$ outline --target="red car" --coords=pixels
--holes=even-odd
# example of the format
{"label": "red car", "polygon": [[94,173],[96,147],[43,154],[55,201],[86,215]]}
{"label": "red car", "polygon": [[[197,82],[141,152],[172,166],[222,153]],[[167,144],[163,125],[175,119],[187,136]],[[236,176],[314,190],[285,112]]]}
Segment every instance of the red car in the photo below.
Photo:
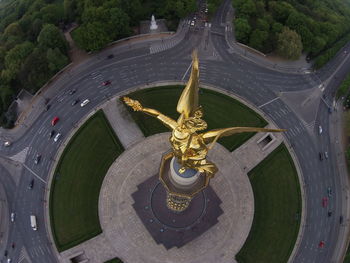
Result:
{"label": "red car", "polygon": [[325,246],[325,242],[324,241],[320,241],[318,246],[320,247],[318,248],[323,248]]}
{"label": "red car", "polygon": [[109,80],[105,81],[101,84],[104,86],[110,85],[111,83],[111,81]]}
{"label": "red car", "polygon": [[322,205],[323,207],[327,207],[328,202],[328,198],[327,197],[323,197],[322,200]]}
{"label": "red car", "polygon": [[51,125],[54,126],[56,125],[59,120],[59,118],[58,117],[54,117],[51,122]]}

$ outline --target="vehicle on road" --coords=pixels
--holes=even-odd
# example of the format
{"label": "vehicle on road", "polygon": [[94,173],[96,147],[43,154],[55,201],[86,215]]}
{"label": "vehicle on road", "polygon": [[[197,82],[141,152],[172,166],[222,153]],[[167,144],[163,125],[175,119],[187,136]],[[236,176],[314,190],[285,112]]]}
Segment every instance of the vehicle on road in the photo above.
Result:
{"label": "vehicle on road", "polygon": [[328,213],[328,217],[331,217],[332,213],[331,211],[328,211],[327,215]]}
{"label": "vehicle on road", "polygon": [[318,130],[320,135],[321,133],[322,135],[322,130],[323,132],[322,127],[323,126],[319,125],[319,130]]}
{"label": "vehicle on road", "polygon": [[54,139],[54,142],[57,142],[59,139],[61,135],[61,133],[57,133]]}
{"label": "vehicle on road", "polygon": [[328,203],[328,198],[327,197],[323,197],[322,200],[322,205],[323,207],[327,207]]}
{"label": "vehicle on road", "polygon": [[39,154],[37,154],[34,161],[35,164],[39,164],[39,163],[41,159],[41,155]]}
{"label": "vehicle on road", "polygon": [[50,104],[46,105],[46,106],[45,110],[48,111],[51,107],[51,105]]}
{"label": "vehicle on road", "polygon": [[14,222],[15,220],[15,214],[13,211],[10,216],[11,222]]}
{"label": "vehicle on road", "polygon": [[11,144],[11,142],[9,141],[5,141],[4,144],[5,147],[9,147]]}
{"label": "vehicle on road", "polygon": [[36,216],[34,215],[30,215],[30,219],[31,227],[35,232],[37,229],[37,223]]}
{"label": "vehicle on road", "polygon": [[329,197],[333,196],[332,195],[332,190],[329,186],[327,189],[328,198]]}
{"label": "vehicle on road", "polygon": [[107,59],[111,59],[115,57],[113,56],[115,55],[111,54],[107,56]]}
{"label": "vehicle on road", "polygon": [[49,138],[52,138],[54,135],[55,134],[55,130],[52,130],[49,134]]}
{"label": "vehicle on road", "polygon": [[76,89],[71,89],[68,94],[71,95],[73,95],[76,91]]}
{"label": "vehicle on road", "polygon": [[8,251],[6,249],[4,252],[4,257],[7,257],[8,253]]}
{"label": "vehicle on road", "polygon": [[343,222],[343,216],[340,216],[339,219],[339,224],[342,224]]}
{"label": "vehicle on road", "polygon": [[328,152],[326,151],[325,150],[324,155],[325,159],[328,159]]}
{"label": "vehicle on road", "polygon": [[77,103],[81,100],[77,99],[73,101],[72,100],[71,106],[73,106],[77,104]]}
{"label": "vehicle on road", "polygon": [[323,153],[321,152],[319,152],[319,157],[320,161],[323,161]]}
{"label": "vehicle on road", "polygon": [[318,248],[323,248],[325,246],[325,242],[324,241],[320,241],[318,246],[320,247]]}
{"label": "vehicle on road", "polygon": [[32,179],[29,184],[28,187],[28,189],[33,189],[34,183],[34,179]]}
{"label": "vehicle on road", "polygon": [[11,263],[12,261],[9,257],[7,260],[7,263]]}
{"label": "vehicle on road", "polygon": [[102,83],[103,86],[107,86],[111,84],[111,81],[109,80],[107,80],[103,82]]}
{"label": "vehicle on road", "polygon": [[82,107],[83,107],[89,103],[91,101],[89,99],[85,99],[80,105]]}
{"label": "vehicle on road", "polygon": [[328,112],[331,114],[333,112],[332,107],[328,107]]}
{"label": "vehicle on road", "polygon": [[195,25],[195,21],[193,19],[190,24],[190,26],[194,26]]}
{"label": "vehicle on road", "polygon": [[57,116],[53,118],[51,122],[51,125],[54,126],[56,125],[59,120],[59,119]]}

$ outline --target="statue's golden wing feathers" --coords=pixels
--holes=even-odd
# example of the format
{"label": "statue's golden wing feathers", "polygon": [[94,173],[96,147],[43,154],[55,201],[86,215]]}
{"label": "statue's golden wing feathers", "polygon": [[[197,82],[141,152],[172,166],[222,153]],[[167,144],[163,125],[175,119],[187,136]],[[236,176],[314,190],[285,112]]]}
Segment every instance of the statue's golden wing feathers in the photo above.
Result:
{"label": "statue's golden wing feathers", "polygon": [[212,145],[208,146],[211,148],[216,141],[221,137],[228,136],[239,133],[250,132],[280,132],[287,131],[284,129],[271,129],[265,128],[245,127],[231,127],[229,128],[217,129],[206,132],[201,134],[202,138],[203,138],[205,143],[207,144],[212,143]]}

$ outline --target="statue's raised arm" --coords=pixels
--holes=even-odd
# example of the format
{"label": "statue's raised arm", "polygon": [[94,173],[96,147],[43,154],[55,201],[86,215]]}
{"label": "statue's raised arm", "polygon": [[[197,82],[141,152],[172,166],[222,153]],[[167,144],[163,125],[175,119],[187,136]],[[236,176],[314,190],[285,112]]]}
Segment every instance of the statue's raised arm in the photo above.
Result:
{"label": "statue's raised arm", "polygon": [[133,108],[134,111],[141,111],[151,116],[155,117],[161,121],[164,125],[173,130],[178,126],[177,122],[169,117],[154,109],[146,108],[143,107],[139,101],[131,99],[132,98],[127,97],[123,97],[123,101],[129,106]]}
{"label": "statue's raised arm", "polygon": [[266,128],[246,127],[232,127],[228,128],[225,128],[212,130],[201,134],[201,135],[203,139],[206,144],[212,144],[210,145],[209,145],[208,149],[211,149],[214,145],[217,140],[221,137],[229,136],[234,134],[248,132],[280,132],[287,131],[284,129],[272,129]]}

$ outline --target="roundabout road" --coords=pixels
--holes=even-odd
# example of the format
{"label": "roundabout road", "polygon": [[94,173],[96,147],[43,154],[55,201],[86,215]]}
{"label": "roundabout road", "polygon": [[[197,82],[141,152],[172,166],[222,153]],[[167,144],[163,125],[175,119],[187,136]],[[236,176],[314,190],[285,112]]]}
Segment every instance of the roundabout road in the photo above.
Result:
{"label": "roundabout road", "polygon": [[[170,49],[151,54],[150,46],[154,42],[146,42],[130,47],[118,47],[104,51],[90,60],[76,67],[52,85],[52,89],[57,91],[50,101],[51,107],[47,112],[43,111],[22,136],[16,139],[11,147],[0,146],[0,157],[7,158],[21,152],[26,154],[19,182],[16,184],[6,169],[0,164],[0,182],[6,186],[6,194],[11,211],[16,211],[16,223],[10,224],[6,249],[14,262],[20,262],[25,257],[36,263],[57,262],[53,246],[50,242],[44,223],[44,215],[47,208],[46,192],[49,187],[46,182],[60,145],[82,118],[102,103],[118,94],[141,85],[170,81],[182,82],[188,80],[188,71],[191,61],[190,55],[194,47],[199,49],[200,67],[200,83],[226,90],[243,98],[262,110],[278,127],[288,129],[284,135],[298,158],[304,181],[303,185],[306,195],[306,224],[302,226],[303,236],[293,261],[298,263],[307,262],[331,262],[341,227],[339,223],[342,205],[340,178],[335,165],[336,157],[332,153],[332,141],[329,135],[330,114],[323,100],[319,103],[315,120],[310,124],[299,118],[295,111],[283,101],[279,95],[283,92],[298,92],[310,90],[327,81],[324,93],[326,103],[331,104],[338,82],[350,68],[350,59],[340,55],[317,74],[289,74],[271,70],[251,62],[236,54],[231,52],[226,40],[224,24],[230,1],[224,1],[213,20],[210,28],[198,23],[195,27],[183,26],[186,33],[182,41]],[[50,122],[55,115],[61,119],[53,129],[62,134],[57,143],[48,138],[52,128]],[[332,187],[333,194],[329,199],[328,208],[322,208],[322,198],[327,195],[327,187]],[[30,226],[29,217],[32,213],[38,217],[38,231],[33,231]],[[90,103],[83,107],[79,105],[71,106],[72,101],[77,98],[81,100],[90,99]],[[329,151],[329,160],[319,161],[319,152]],[[42,155],[41,161],[36,165],[33,160],[37,154]],[[106,87],[100,84],[105,80],[111,80],[112,84]],[[318,248],[319,240],[325,240],[325,248]],[[115,53],[115,58],[106,60],[106,54]],[[28,184],[34,178],[34,189],[28,189]],[[322,125],[323,133],[318,136],[318,125]],[[72,95],[67,94],[70,89],[76,89],[76,93]],[[334,213],[331,217],[326,216],[329,209]],[[337,79],[332,75],[337,67]],[[10,248],[13,241],[16,245],[14,249]]]}

